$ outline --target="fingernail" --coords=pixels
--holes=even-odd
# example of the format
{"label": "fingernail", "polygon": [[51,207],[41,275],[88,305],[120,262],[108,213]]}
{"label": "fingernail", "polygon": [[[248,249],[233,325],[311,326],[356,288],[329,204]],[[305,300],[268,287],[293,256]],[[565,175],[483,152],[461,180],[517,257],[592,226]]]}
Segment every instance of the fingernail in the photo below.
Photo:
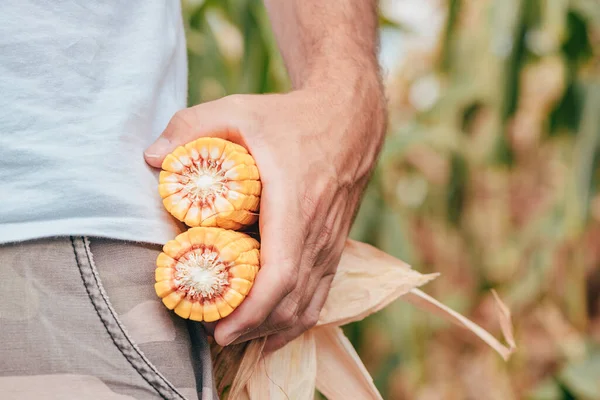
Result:
{"label": "fingernail", "polygon": [[171,142],[167,139],[163,137],[159,137],[151,146],[147,148],[145,152],[144,152],[147,157],[152,158],[158,158],[162,157],[168,153],[171,149]]}

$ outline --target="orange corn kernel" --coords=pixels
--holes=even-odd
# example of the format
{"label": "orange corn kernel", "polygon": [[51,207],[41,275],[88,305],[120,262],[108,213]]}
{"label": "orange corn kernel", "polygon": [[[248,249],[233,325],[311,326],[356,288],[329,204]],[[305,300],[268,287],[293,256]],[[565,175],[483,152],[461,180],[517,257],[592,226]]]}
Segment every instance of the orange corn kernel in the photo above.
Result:
{"label": "orange corn kernel", "polygon": [[205,226],[237,230],[254,223],[258,218],[258,211],[262,186],[260,180],[258,169],[253,158],[244,147],[221,138],[200,138],[176,149],[164,159],[159,179],[159,193],[167,210],[175,217],[190,227]]}
{"label": "orange corn kernel", "polygon": [[259,268],[258,255],[260,245],[258,241],[243,233],[216,227],[193,227],[165,244],[156,261],[155,280],[155,290],[165,306],[181,317],[187,319],[210,322],[226,317],[238,307],[250,291]]}

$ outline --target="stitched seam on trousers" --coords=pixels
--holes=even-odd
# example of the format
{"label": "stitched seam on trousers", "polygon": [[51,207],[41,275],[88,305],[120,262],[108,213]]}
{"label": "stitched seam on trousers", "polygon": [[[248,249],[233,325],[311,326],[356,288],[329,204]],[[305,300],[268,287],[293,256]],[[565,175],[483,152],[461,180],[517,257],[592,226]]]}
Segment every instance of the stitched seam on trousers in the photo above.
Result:
{"label": "stitched seam on trousers", "polygon": [[[78,254],[78,247],[73,237],[70,237],[71,242],[77,265],[85,288],[96,312],[101,322],[104,326],[112,341],[117,348],[136,372],[153,388],[157,391],[160,396],[168,400],[172,398],[172,393],[168,393],[169,397],[164,393],[166,388],[146,376],[146,372],[141,370],[132,360],[133,357],[125,352],[122,345],[119,344],[112,329],[109,326],[103,314],[107,311],[98,309],[102,304],[96,297],[97,293],[92,293],[93,288],[89,277],[87,277],[82,268],[83,265]],[[174,391],[177,396],[175,398],[183,399],[184,398],[175,391]],[[106,302],[102,305],[106,306]],[[92,275],[93,278],[93,271],[91,271]]]}
{"label": "stitched seam on trousers", "polygon": [[150,368],[150,371],[144,371],[144,372],[154,376],[151,378],[159,378],[157,384],[164,384],[180,398],[185,400],[184,398],[177,390],[156,368],[138,347],[132,341],[120,320],[116,312],[108,300],[108,296],[100,282],[100,278],[98,275],[98,271],[92,259],[91,252],[89,248],[89,241],[87,237],[83,237],[83,243],[86,256],[92,272],[93,277],[96,282],[96,287],[102,298],[106,307],[111,314],[115,323],[120,329],[126,343],[129,346],[136,352],[131,356],[134,357],[138,356],[142,364],[140,368],[146,367]]}
{"label": "stitched seam on trousers", "polygon": [[178,391],[158,370],[147,358],[135,343],[131,339],[125,328],[121,322],[116,312],[113,308],[108,299],[108,297],[100,281],[99,275],[93,259],[89,245],[90,241],[87,237],[83,237],[84,247],[89,265],[90,265],[92,274],[96,283],[96,287],[108,310],[111,314],[115,323],[121,331],[125,340],[127,341],[126,345],[130,346],[135,352],[132,357],[138,356],[142,364],[139,368],[146,367],[150,368],[150,371],[144,371],[150,375],[154,375],[153,378],[159,377],[159,379],[157,383],[161,385],[163,384],[176,394],[179,399],[186,400]]}

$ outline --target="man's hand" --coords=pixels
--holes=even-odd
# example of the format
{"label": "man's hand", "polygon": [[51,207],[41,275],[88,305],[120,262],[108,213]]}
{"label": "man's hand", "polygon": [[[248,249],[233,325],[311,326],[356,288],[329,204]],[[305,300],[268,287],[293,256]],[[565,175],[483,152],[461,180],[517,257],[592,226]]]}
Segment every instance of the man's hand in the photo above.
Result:
{"label": "man's hand", "polygon": [[[386,119],[384,98],[374,53],[375,40],[373,16],[360,13],[372,10],[372,0],[341,0],[317,6],[321,1],[299,0],[287,9],[282,4],[290,2],[274,2],[268,6],[279,42],[289,43],[310,58],[294,63],[294,56],[284,53],[295,90],[285,94],[253,95],[234,95],[183,110],[175,115],[161,136],[145,153],[147,163],[159,168],[164,157],[178,146],[203,136],[218,136],[246,146],[255,159],[260,172],[263,189],[261,196],[259,224],[261,239],[261,269],[247,298],[231,315],[216,324],[214,335],[220,346],[268,335],[266,351],[279,348],[315,325],[325,301],[351,225],[362,195],[382,144]],[[305,22],[307,9],[335,9],[339,6],[329,4],[343,4],[345,14],[337,20],[357,16],[347,38],[334,30],[330,39],[312,50],[289,30],[285,23]],[[313,45],[321,40],[318,26],[306,33],[317,37]],[[311,23],[318,23],[323,16],[315,15]],[[361,19],[370,26],[361,31]],[[327,50],[336,43],[341,47]],[[291,30],[302,30],[299,24]]]}

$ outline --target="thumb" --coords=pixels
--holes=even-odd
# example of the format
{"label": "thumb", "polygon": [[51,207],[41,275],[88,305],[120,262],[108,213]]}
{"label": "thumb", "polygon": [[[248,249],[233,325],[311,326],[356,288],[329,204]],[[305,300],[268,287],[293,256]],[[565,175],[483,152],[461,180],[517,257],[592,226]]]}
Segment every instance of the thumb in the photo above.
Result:
{"label": "thumb", "polygon": [[163,132],[144,152],[144,157],[147,163],[153,167],[160,168],[165,157],[179,146],[184,145],[198,138],[207,136],[223,138],[245,146],[235,122],[235,110],[227,106],[226,98],[223,98],[178,111],[172,118]]}

